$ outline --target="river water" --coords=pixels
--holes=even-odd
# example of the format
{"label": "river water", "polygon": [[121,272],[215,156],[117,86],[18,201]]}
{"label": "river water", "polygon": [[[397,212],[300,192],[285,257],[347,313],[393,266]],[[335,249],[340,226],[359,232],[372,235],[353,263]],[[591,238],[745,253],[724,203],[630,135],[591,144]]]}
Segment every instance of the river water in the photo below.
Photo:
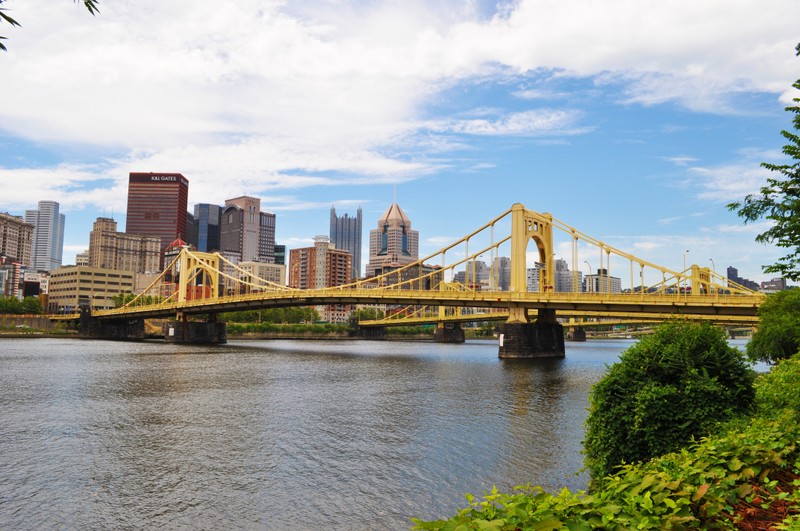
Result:
{"label": "river water", "polygon": [[0,529],[78,528],[273,529],[409,529],[411,516],[429,519],[448,517],[466,504],[464,493],[482,494],[496,484],[502,491],[527,482],[550,490],[586,488],[587,476],[581,473],[581,446],[589,389],[632,341],[568,342],[566,359],[532,362],[498,360],[496,341],[446,345],[422,342],[318,341],[234,341],[222,346],[182,346],[152,342],[130,343],[65,339],[1,339],[0,344]]}

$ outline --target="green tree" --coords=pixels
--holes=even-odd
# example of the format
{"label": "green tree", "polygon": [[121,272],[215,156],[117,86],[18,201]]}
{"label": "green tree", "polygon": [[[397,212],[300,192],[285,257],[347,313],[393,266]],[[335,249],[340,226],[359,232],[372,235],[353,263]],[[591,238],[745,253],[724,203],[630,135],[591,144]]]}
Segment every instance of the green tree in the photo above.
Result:
{"label": "green tree", "polygon": [[354,316],[357,321],[376,320],[383,319],[385,316],[384,311],[374,307],[363,307],[358,309],[354,312]]}
{"label": "green tree", "polygon": [[[13,26],[21,26],[21,24],[4,12],[9,10],[5,8],[1,7],[0,8],[0,22],[5,22]],[[98,6],[99,0],[82,0],[84,5],[93,16],[100,12]],[[6,46],[0,41],[0,50],[7,51]],[[5,2],[7,0],[0,0],[0,6]],[[0,35],[0,40],[4,40],[7,38]],[[75,1],[77,4],[77,0],[73,0]]]}
{"label": "green tree", "polygon": [[[762,163],[761,166],[780,175],[773,178],[768,178],[766,186],[762,187],[758,195],[749,195],[741,202],[729,203],[728,208],[736,211],[746,224],[763,218],[772,222],[771,227],[756,237],[756,241],[762,243],[773,243],[779,247],[791,249],[789,253],[779,259],[775,264],[763,266],[764,273],[777,273],[792,280],[800,280],[800,98],[794,98],[795,105],[786,107],[786,111],[794,113],[793,122],[795,133],[784,130],[780,133],[789,141],[783,148],[783,153],[795,161],[793,163],[785,164]],[[794,88],[800,90],[800,78],[793,84]],[[796,47],[796,53],[800,57],[800,43]]]}
{"label": "green tree", "polygon": [[22,313],[29,314],[42,314],[43,310],[40,299],[37,297],[30,296],[24,298],[21,303],[21,307]]}
{"label": "green tree", "polygon": [[773,363],[792,356],[800,351],[800,289],[792,289],[769,295],[759,308],[759,325],[751,340],[747,345],[747,355],[753,361],[763,361]]}
{"label": "green tree", "polygon": [[605,376],[593,387],[584,446],[584,461],[594,481],[611,473],[620,464],[644,461],[679,449],[695,437],[708,435],[718,423],[748,410],[754,399],[754,373],[740,351],[729,346],[723,331],[706,323],[670,322],[659,326],[654,334],[646,337],[622,353],[618,363],[611,366]]}
{"label": "green tree", "polygon": [[2,297],[0,300],[0,314],[17,314],[22,313],[22,304],[20,300],[15,297]]}

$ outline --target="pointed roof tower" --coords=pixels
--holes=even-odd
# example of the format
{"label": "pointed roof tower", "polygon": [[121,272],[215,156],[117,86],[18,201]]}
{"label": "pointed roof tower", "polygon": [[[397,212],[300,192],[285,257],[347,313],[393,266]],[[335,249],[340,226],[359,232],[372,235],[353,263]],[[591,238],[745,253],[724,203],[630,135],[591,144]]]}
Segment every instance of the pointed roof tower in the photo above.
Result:
{"label": "pointed roof tower", "polygon": [[411,226],[410,220],[395,201],[384,213],[379,220],[379,224],[383,224],[395,222],[405,225],[407,227]]}

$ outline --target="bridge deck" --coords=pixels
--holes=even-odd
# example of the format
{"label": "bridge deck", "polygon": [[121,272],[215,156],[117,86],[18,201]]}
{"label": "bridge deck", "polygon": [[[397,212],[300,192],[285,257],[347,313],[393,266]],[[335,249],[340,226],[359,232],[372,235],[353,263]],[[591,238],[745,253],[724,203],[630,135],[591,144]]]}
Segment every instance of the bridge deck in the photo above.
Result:
{"label": "bridge deck", "polygon": [[707,315],[712,316],[755,316],[759,305],[763,300],[762,296],[725,295],[721,294],[708,295],[664,294],[544,293],[485,291],[455,291],[358,289],[324,289],[280,292],[265,292],[179,302],[168,302],[147,306],[127,307],[110,310],[94,311],[91,316],[101,319],[127,317],[149,318],[174,316],[178,312],[190,315],[266,308],[336,304],[364,304],[419,305],[508,309],[512,308],[537,309],[549,309],[558,312],[609,312]]}

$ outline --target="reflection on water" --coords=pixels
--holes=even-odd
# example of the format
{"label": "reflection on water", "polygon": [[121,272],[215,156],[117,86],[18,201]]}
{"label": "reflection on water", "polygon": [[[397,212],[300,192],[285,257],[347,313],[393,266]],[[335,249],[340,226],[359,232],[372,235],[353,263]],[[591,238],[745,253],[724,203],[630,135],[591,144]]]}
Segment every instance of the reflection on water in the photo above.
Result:
{"label": "reflection on water", "polygon": [[47,339],[3,339],[0,347],[0,524],[3,528],[76,527],[133,527],[315,529],[408,529],[411,516],[432,519],[447,516],[464,505],[465,492],[480,494],[496,485],[503,491],[527,482],[552,489],[585,487],[580,450],[589,389],[631,341],[569,343],[566,359],[529,362],[498,359],[495,342],[469,342],[461,346],[423,343],[344,341],[245,341],[210,347]]}

